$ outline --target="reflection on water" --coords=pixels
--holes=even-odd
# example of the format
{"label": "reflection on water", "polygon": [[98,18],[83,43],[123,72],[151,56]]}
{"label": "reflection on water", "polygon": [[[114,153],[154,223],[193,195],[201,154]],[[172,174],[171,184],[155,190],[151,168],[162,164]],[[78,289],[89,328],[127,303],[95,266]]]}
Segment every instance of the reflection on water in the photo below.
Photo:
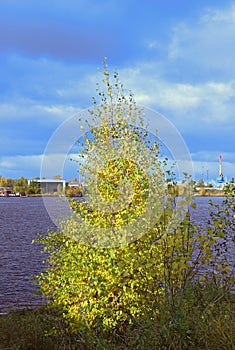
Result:
{"label": "reflection on water", "polygon": [[[31,277],[41,272],[44,267],[42,262],[45,257],[40,251],[42,247],[37,244],[31,244],[32,240],[36,238],[38,232],[46,233],[49,228],[55,229],[55,225],[49,216],[43,202],[42,198],[31,197],[25,198],[6,198],[0,197],[0,237],[1,241],[0,248],[0,313],[5,312],[13,308],[34,307],[40,305],[44,302],[40,295],[35,295],[36,287],[33,285]],[[196,197],[197,209],[193,214],[193,219],[197,222],[206,222],[209,217],[208,204],[208,198],[202,197]],[[67,204],[59,199],[52,198],[47,200],[47,206],[53,207],[56,213],[61,214]],[[221,203],[223,198],[212,198],[216,203]],[[234,250],[230,253],[234,258]],[[233,244],[232,249],[235,249]]]}

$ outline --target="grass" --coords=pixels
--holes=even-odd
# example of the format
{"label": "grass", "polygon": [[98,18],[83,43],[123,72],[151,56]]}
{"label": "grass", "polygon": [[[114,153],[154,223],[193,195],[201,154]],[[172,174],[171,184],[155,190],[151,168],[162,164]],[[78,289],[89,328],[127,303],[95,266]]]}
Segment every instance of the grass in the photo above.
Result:
{"label": "grass", "polygon": [[54,349],[59,349],[58,342],[60,339],[59,335],[55,336],[52,335],[52,331],[55,327],[63,329],[63,326],[58,319],[58,314],[50,308],[44,307],[33,310],[28,310],[26,309],[18,311],[12,311],[5,315],[0,316],[0,349],[8,350],[12,349],[17,350],[23,349],[27,350]]}
{"label": "grass", "polygon": [[32,310],[11,311],[6,315],[0,316],[0,350],[73,350],[77,349],[86,350],[100,349],[115,350],[140,350],[163,349],[182,350],[186,349],[221,350],[235,350],[235,295],[227,293],[222,289],[209,285],[203,287],[190,285],[183,294],[179,294],[170,299],[166,296],[159,307],[159,314],[147,318],[132,325],[122,325],[119,329],[115,329],[108,332],[101,329],[86,330],[88,332],[79,332],[75,334],[69,331],[68,327],[63,320],[60,310],[53,308],[49,305]]}

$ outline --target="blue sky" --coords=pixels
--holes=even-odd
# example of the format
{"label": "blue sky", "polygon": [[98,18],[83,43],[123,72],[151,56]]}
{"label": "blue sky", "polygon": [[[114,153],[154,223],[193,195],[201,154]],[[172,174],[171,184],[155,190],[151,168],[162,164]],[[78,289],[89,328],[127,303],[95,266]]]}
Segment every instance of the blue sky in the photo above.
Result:
{"label": "blue sky", "polygon": [[173,123],[184,138],[193,160],[195,178],[215,179],[218,171],[218,154],[223,154],[223,169],[225,177],[229,179],[235,175],[235,33],[235,1],[201,0],[148,0],[144,1],[130,0],[46,0],[35,2],[31,0],[1,0],[0,5],[0,123],[1,127],[0,146],[0,172],[2,176],[16,178],[22,175],[29,178],[40,175],[40,162],[49,138],[62,122],[76,113],[91,106],[91,98],[95,93],[96,83],[100,78],[98,70],[102,65],[103,57],[107,57],[110,70],[117,70],[126,88],[131,89],[138,104],[151,108],[161,113]]}

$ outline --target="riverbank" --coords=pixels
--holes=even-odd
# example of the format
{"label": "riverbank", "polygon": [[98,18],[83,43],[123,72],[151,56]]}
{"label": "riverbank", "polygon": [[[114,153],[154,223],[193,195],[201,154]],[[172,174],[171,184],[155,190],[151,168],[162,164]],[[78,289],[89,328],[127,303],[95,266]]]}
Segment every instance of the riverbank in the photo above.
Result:
{"label": "riverbank", "polygon": [[217,349],[235,349],[235,296],[216,286],[208,284],[203,286],[189,286],[184,293],[174,297],[174,305],[167,296],[159,306],[159,314],[151,315],[146,319],[137,321],[130,325],[124,323],[122,329],[106,331],[97,328],[92,330],[72,332],[65,323],[62,318],[60,310],[49,305],[31,310],[12,311],[5,315],[0,317],[0,349],[36,350],[41,349],[60,350],[64,349],[69,350],[81,349],[86,350],[104,349],[108,350],[159,349],[177,349],[181,350],[192,349],[202,349],[206,350]]}
{"label": "riverbank", "polygon": [[224,197],[225,195],[223,189],[206,188],[202,188],[204,187],[201,188],[196,190],[195,189],[194,196],[211,197]]}

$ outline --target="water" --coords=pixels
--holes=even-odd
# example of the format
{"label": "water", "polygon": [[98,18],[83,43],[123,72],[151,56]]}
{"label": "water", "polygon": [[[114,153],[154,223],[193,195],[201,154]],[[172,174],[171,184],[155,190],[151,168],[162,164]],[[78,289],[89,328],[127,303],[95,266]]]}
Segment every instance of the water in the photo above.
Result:
{"label": "water", "polygon": [[[44,270],[43,260],[45,257],[41,252],[41,246],[37,244],[32,244],[32,240],[36,238],[39,231],[46,235],[48,228],[55,229],[55,225],[48,214],[42,198],[33,197],[23,198],[12,197],[6,198],[0,197],[0,237],[1,241],[0,248],[0,313],[4,313],[12,309],[28,307],[31,308],[41,305],[45,302],[41,296],[34,293],[38,289],[33,283],[32,277]],[[202,197],[197,197],[196,200],[198,206],[194,216],[195,221],[200,222],[205,222],[208,217],[208,198]],[[47,199],[47,207],[51,201],[51,205],[60,215],[61,211],[64,207],[64,203],[56,198]],[[222,199],[218,197],[212,200],[220,204]],[[233,257],[235,252],[233,251]]]}
{"label": "water", "polygon": [[37,274],[42,271],[44,267],[42,262],[44,257],[40,251],[42,247],[37,244],[32,244],[32,240],[36,238],[38,232],[46,233],[49,228],[55,229],[55,225],[51,220],[43,204],[43,199],[34,197],[23,198],[15,197],[7,197],[9,198],[0,197],[0,237],[1,241],[0,246],[0,313],[5,312],[13,308],[21,308],[41,305],[43,301],[42,297],[34,294],[36,287],[32,282],[32,276]]}

